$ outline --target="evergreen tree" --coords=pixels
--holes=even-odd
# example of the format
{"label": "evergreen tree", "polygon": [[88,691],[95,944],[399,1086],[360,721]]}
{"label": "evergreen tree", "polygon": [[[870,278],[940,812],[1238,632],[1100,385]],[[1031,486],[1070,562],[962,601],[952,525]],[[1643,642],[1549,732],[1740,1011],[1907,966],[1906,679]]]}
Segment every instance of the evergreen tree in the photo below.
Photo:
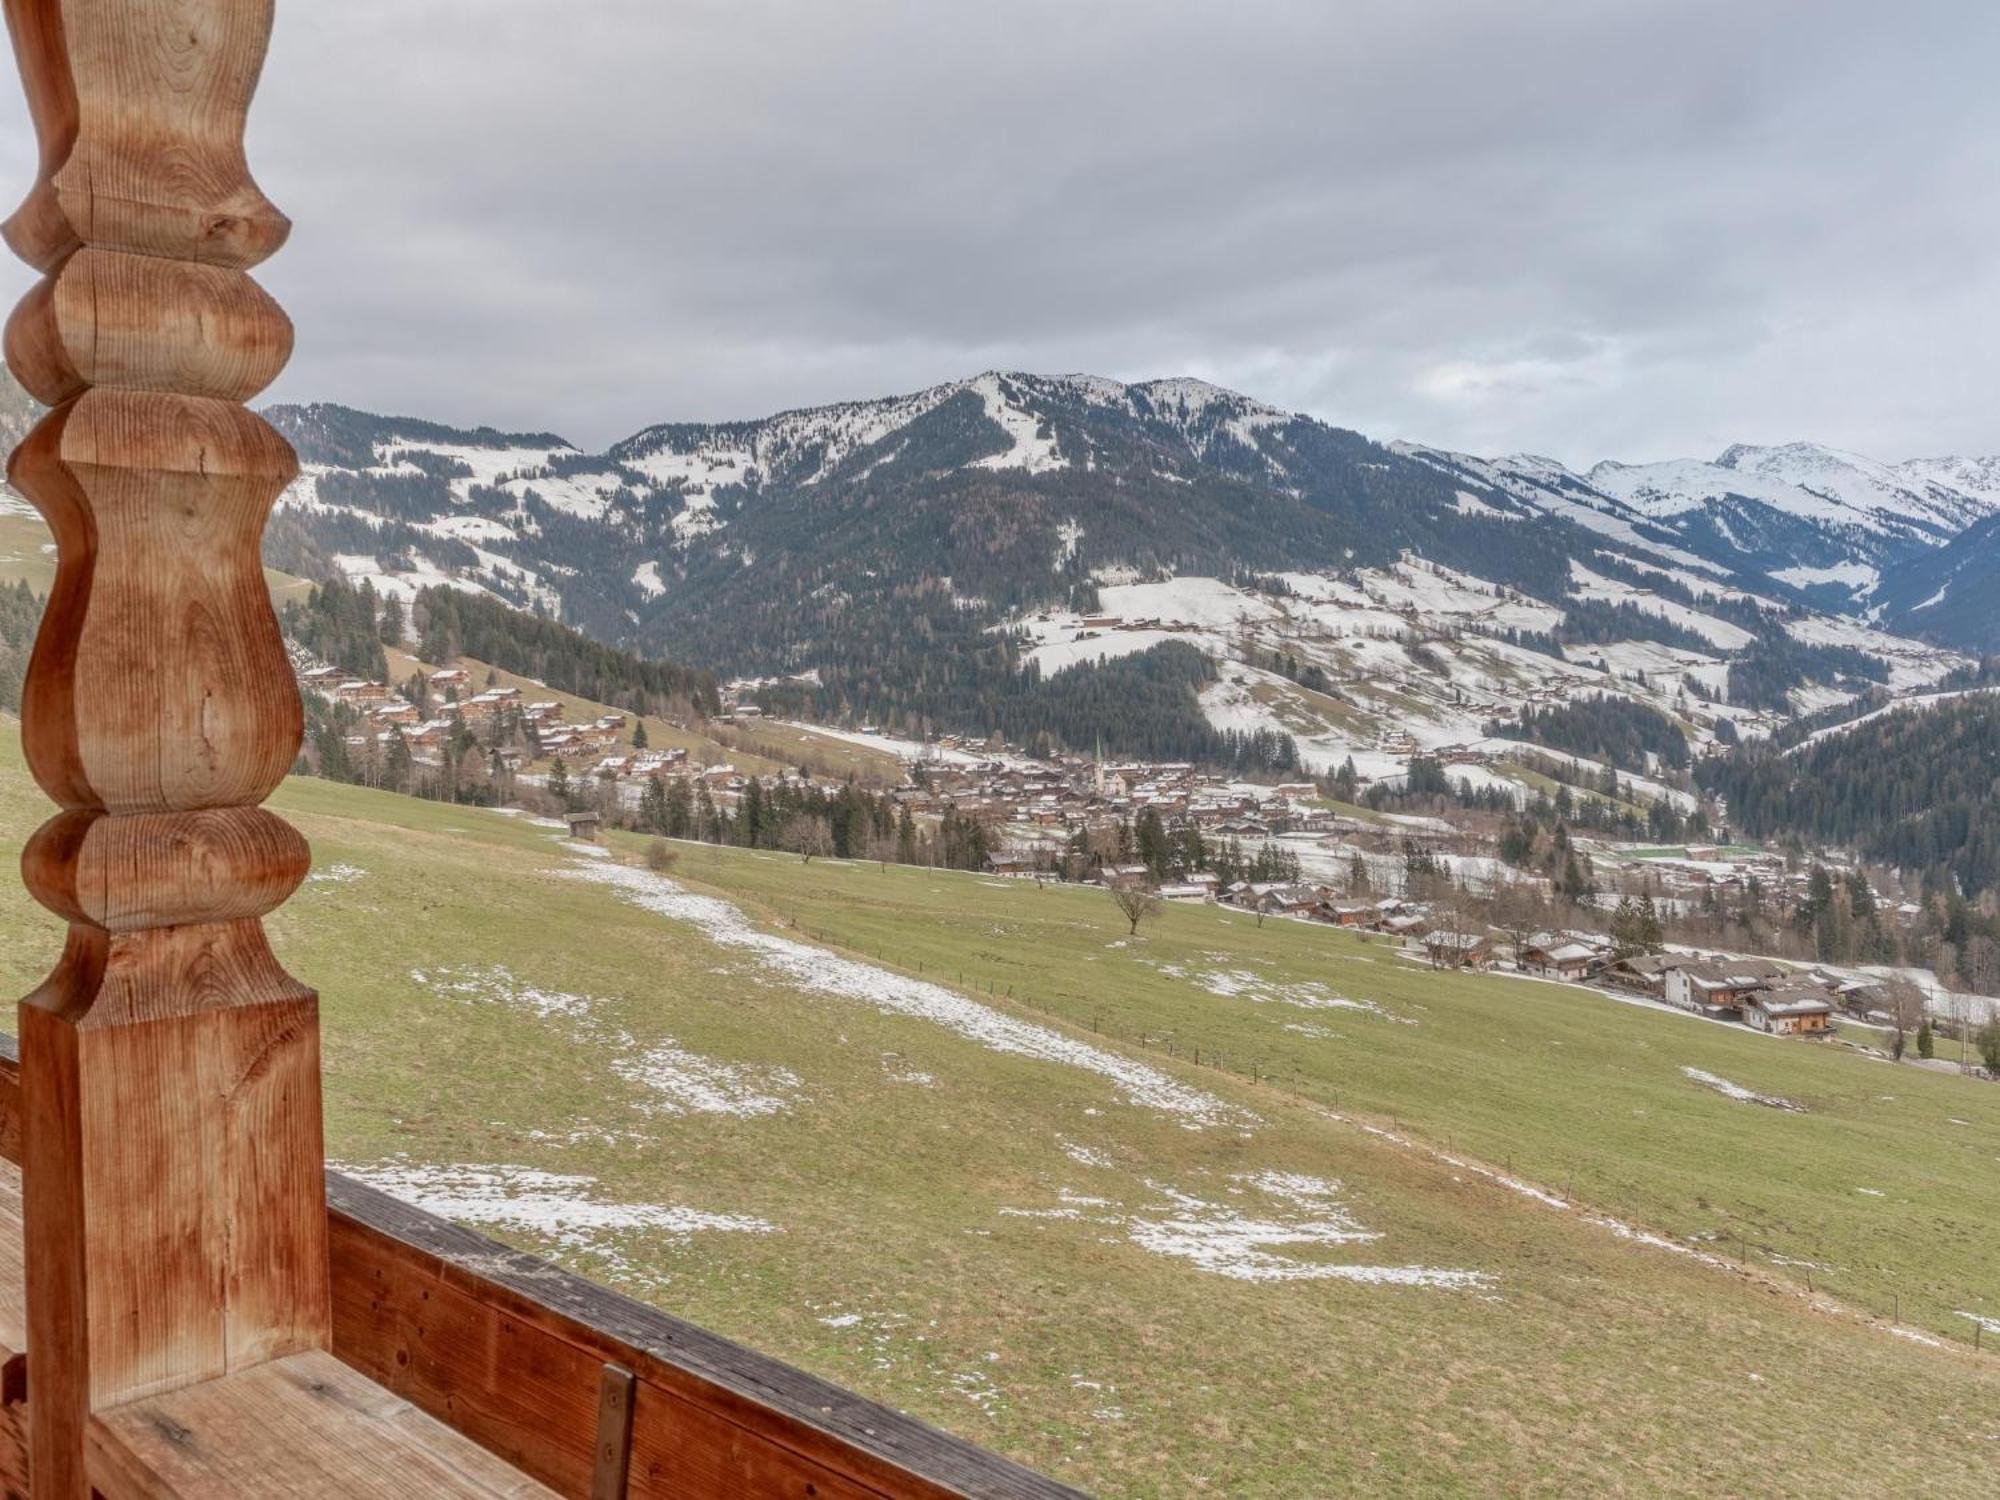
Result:
{"label": "evergreen tree", "polygon": [[413,768],[412,756],[401,728],[391,728],[386,760],[384,785],[390,789],[401,792],[409,789]]}
{"label": "evergreen tree", "polygon": [[671,823],[666,788],[660,776],[656,774],[648,777],[641,794],[638,813],[640,827],[644,831],[664,836],[669,832]]}

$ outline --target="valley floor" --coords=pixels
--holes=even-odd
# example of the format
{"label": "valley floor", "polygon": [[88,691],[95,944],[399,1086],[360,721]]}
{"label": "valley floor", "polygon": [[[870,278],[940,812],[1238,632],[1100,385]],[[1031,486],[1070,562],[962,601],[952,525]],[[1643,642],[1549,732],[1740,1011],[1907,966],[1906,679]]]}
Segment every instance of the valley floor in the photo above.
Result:
{"label": "valley floor", "polygon": [[[330,1150],[350,1171],[1097,1492],[1130,1496],[1469,1493],[1989,1494],[2000,1419],[2000,1361],[1970,1348],[1974,1317],[2000,1319],[2000,1089],[1805,1043],[1788,1045],[1546,984],[1430,972],[1385,947],[1326,928],[1176,906],[1131,935],[1102,892],[686,845],[667,877],[646,871],[639,839],[583,850],[529,820],[295,780],[273,802],[314,840],[315,876],[270,924],[286,965],[323,990]],[[0,969],[23,994],[54,959],[56,923],[0,888]],[[0,831],[17,845],[45,813],[9,731],[0,750]]]}

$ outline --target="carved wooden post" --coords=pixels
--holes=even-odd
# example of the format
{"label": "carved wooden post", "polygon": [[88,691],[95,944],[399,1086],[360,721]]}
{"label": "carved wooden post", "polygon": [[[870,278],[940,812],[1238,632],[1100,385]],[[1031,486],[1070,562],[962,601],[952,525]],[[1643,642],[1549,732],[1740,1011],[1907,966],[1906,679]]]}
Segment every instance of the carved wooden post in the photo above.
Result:
{"label": "carved wooden post", "polygon": [[53,526],[60,563],[24,691],[23,734],[33,774],[62,810],[33,838],[22,860],[29,889],[71,924],[60,966],[21,1007],[32,1443],[37,1495],[83,1496],[82,1439],[92,1409],[328,1342],[328,1310],[316,997],[275,963],[259,920],[294,891],[309,865],[304,839],[259,806],[292,764],[301,735],[300,705],[259,566],[266,513],[297,467],[287,443],[241,404],[273,380],[291,352],[290,322],[246,272],[281,246],[289,226],[251,181],[242,150],[243,123],[268,40],[273,0],[6,0],[6,12],[43,149],[39,179],[4,236],[44,277],[9,321],[5,351],[16,376],[53,410],[13,455],[11,476]]}

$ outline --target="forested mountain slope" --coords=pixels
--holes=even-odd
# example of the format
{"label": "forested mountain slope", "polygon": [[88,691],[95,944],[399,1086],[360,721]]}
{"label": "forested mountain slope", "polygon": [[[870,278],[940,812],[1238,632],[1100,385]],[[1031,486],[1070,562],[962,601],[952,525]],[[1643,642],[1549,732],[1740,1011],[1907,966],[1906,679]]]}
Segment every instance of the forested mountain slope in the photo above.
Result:
{"label": "forested mountain slope", "polygon": [[1726,796],[1733,823],[1756,838],[1792,833],[1817,842],[1851,848],[1869,858],[1913,872],[1935,872],[1972,898],[2000,885],[2000,692],[1988,686],[1948,696],[1920,708],[1884,709],[1851,724],[1817,733],[1795,748],[1749,747],[1702,765],[1702,780]]}
{"label": "forested mountain slope", "polygon": [[[1996,504],[1963,461],[1941,460],[1920,474],[1808,446],[1729,450],[1715,465],[1604,467],[1587,477],[1540,458],[1482,459],[1367,438],[1194,380],[1144,382],[993,372],[911,394],[722,424],[664,424],[589,455],[554,434],[459,430],[321,405],[272,410],[307,466],[280,513],[333,568],[391,591],[450,583],[554,615],[608,643],[760,679],[773,706],[894,725],[1072,736],[1144,719],[1159,726],[1113,748],[1207,755],[1202,735],[1291,735],[1317,765],[1407,739],[1432,746],[1478,739],[1487,720],[1528,703],[1614,693],[1675,716],[1699,745],[1717,732],[1753,735],[1881,685],[1900,692],[1924,686],[1964,663],[1947,651],[1877,633],[1862,616],[1879,572],[1939,545]],[[1168,645],[1193,646],[1208,668],[1154,658]]]}

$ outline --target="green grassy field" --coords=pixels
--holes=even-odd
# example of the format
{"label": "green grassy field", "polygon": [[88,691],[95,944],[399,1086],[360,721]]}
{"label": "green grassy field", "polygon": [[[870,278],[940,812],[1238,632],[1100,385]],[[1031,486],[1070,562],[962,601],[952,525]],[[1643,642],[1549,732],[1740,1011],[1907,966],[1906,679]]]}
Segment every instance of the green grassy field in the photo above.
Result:
{"label": "green grassy field", "polygon": [[[2000,1362],[1971,1350],[1962,1311],[1998,1310],[2000,1089],[1617,1004],[1560,986],[1434,974],[1333,930],[1174,907],[1131,939],[1104,895],[967,876],[681,846],[671,883],[574,852],[532,822],[298,780],[273,801],[314,840],[317,875],[270,922],[282,959],[323,994],[330,1152],[340,1161],[505,1238],[1103,1494],[1989,1494],[2000,1433]],[[54,960],[56,929],[12,884],[0,888],[0,969],[24,993]],[[47,811],[0,735],[0,833],[16,845]],[[1740,1102],[1686,1076],[1684,1066],[1803,1105],[1801,1113]],[[1631,1238],[1632,1229],[1714,1240],[1722,1265]],[[1580,1206],[1554,1207],[1481,1173],[1511,1170]],[[1870,1317],[1896,1294],[1920,1344]]]}

